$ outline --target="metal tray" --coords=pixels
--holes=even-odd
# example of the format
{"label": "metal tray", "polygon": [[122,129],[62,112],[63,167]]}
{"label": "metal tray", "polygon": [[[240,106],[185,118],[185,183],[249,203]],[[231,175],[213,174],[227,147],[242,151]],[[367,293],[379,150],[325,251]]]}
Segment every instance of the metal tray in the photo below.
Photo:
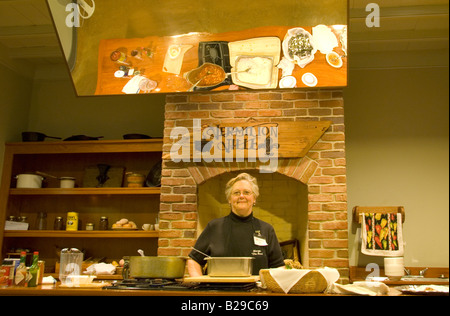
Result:
{"label": "metal tray", "polygon": [[223,276],[251,276],[253,271],[253,267],[252,263],[253,257],[209,257],[204,259],[208,261],[207,268],[207,272],[208,276],[218,277]]}

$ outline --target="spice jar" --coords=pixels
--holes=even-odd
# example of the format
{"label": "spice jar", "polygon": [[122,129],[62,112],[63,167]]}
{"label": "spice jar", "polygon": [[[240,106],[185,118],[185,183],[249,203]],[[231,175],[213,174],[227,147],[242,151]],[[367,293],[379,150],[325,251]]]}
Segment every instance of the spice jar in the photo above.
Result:
{"label": "spice jar", "polygon": [[62,217],[58,216],[57,216],[54,221],[54,225],[53,229],[56,230],[64,230],[64,221]]}
{"label": "spice jar", "polygon": [[92,231],[93,229],[94,231],[94,224],[92,223],[87,223],[86,226],[86,230]]}
{"label": "spice jar", "polygon": [[100,219],[99,228],[99,230],[108,230],[109,225],[108,222],[108,218],[104,216],[103,215]]}

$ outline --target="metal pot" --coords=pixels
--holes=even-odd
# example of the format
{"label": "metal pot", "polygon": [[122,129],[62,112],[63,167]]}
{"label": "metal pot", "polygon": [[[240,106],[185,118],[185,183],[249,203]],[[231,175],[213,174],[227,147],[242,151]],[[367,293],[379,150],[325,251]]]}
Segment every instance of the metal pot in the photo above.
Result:
{"label": "metal pot", "polygon": [[129,260],[128,269],[124,267],[124,275],[134,278],[150,278],[175,279],[182,278],[185,272],[186,258],[174,257],[166,257],[144,256],[131,256]]}
{"label": "metal pot", "polygon": [[19,188],[41,188],[42,186],[42,181],[45,179],[42,176],[34,174],[20,174],[16,176],[17,182],[16,187]]}

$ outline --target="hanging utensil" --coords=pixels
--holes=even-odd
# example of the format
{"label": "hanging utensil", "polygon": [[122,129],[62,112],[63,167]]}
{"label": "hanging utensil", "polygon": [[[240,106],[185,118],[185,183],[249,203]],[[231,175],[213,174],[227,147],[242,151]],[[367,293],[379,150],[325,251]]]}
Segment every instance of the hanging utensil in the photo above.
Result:
{"label": "hanging utensil", "polygon": [[45,173],[44,172],[36,171],[35,173],[42,176],[47,177],[53,178],[55,179],[59,179],[59,177]]}
{"label": "hanging utensil", "polygon": [[213,258],[211,256],[204,253],[197,249],[193,247],[190,248],[198,252],[208,258]]}
{"label": "hanging utensil", "polygon": [[226,74],[228,75],[240,73],[245,73],[250,71],[251,69],[251,67],[250,67],[246,69],[241,71],[236,71],[228,73]]}
{"label": "hanging utensil", "polygon": [[194,85],[189,88],[188,91],[189,92],[193,91],[196,86],[206,77],[212,73],[208,71],[206,74],[207,75],[202,76],[200,80],[199,80],[195,83],[194,84]]}

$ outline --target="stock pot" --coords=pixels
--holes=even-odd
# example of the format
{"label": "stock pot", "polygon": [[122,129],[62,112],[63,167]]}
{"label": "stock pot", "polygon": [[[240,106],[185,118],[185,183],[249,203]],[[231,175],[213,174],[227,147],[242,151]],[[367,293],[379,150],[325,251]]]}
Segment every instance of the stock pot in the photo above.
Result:
{"label": "stock pot", "polygon": [[41,188],[42,186],[42,181],[45,179],[42,176],[34,174],[20,174],[16,176],[17,182],[16,187],[19,188]]}
{"label": "stock pot", "polygon": [[128,263],[128,267],[125,266],[123,273],[124,278],[132,277],[133,278],[145,278],[168,279],[175,279],[182,278],[185,272],[186,258],[174,257],[152,256],[131,256]]}

